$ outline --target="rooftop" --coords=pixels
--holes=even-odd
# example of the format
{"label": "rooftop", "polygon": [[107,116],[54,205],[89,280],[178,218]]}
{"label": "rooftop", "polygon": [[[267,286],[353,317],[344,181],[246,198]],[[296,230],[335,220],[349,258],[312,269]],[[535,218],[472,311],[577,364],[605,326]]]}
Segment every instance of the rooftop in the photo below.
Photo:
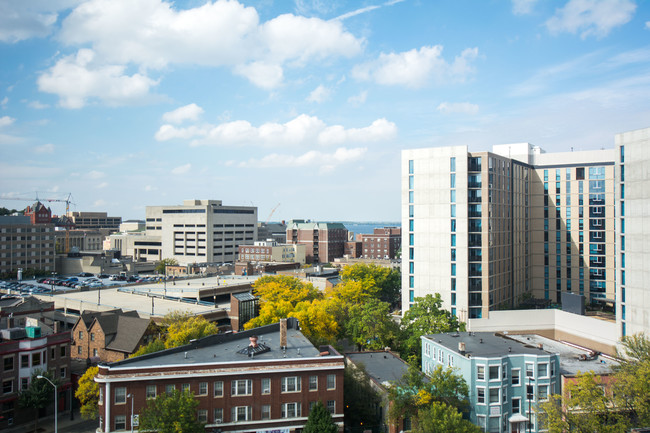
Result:
{"label": "rooftop", "polygon": [[363,365],[365,370],[372,379],[384,386],[400,381],[403,376],[408,372],[408,364],[403,360],[393,353],[388,351],[378,351],[376,352],[359,352],[346,354],[346,357],[356,365]]}
{"label": "rooftop", "polygon": [[532,355],[546,355],[550,353],[540,349],[534,345],[512,340],[491,332],[458,332],[450,333],[429,335],[421,337],[436,342],[453,351],[459,354],[459,343],[465,343],[465,355],[469,355],[472,357],[498,357],[515,354]]}
{"label": "rooftop", "polygon": [[[279,323],[269,325],[242,332],[235,333],[217,334],[196,340],[187,345],[113,363],[107,365],[112,369],[159,366],[163,365],[186,366],[217,363],[247,362],[319,357],[321,352],[318,348],[314,347],[298,328],[297,320],[288,318],[287,335],[287,346],[285,351],[280,347],[280,327]],[[237,352],[248,347],[250,336],[258,336],[258,343],[270,347],[268,351],[251,356]]]}

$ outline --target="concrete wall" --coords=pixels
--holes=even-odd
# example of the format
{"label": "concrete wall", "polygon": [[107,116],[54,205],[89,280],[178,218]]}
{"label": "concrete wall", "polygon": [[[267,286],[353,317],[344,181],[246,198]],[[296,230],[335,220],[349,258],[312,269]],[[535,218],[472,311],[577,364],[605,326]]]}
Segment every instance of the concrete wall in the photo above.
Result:
{"label": "concrete wall", "polygon": [[477,319],[469,319],[468,324],[468,330],[474,332],[507,332],[516,334],[531,333],[538,333],[549,338],[565,341],[613,355],[618,341],[618,332],[616,323],[586,316],[582,316],[554,309],[545,309],[543,310],[524,310],[496,311],[490,312],[489,318]]}

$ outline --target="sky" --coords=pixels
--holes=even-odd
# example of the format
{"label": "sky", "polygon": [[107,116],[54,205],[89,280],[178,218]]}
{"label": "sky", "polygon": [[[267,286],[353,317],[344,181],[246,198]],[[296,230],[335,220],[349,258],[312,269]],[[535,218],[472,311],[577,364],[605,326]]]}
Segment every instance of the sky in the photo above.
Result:
{"label": "sky", "polygon": [[[145,219],[145,206],[178,205],[185,199],[221,199],[224,205],[257,206],[259,220],[400,221],[400,153],[402,149],[466,144],[470,151],[490,150],[494,144],[529,142],[551,152],[613,148],[616,133],[650,127],[650,2],[642,0],[389,0],[248,0],[1,0],[0,5],[0,207],[23,209],[33,198],[63,200],[71,195],[70,211],[99,211],[127,219]],[[62,201],[48,202],[56,215],[66,211]]]}

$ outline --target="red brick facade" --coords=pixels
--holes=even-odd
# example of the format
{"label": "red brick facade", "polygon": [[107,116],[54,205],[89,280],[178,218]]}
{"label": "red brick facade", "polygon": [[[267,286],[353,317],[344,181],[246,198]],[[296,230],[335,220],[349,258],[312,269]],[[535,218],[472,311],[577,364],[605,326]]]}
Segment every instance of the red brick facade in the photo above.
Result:
{"label": "red brick facade", "polygon": [[343,257],[345,253],[345,246],[347,241],[348,233],[347,229],[341,223],[318,223],[290,222],[287,227],[287,243],[306,245],[306,259],[307,263],[329,263],[334,261],[334,259]]}
{"label": "red brick facade", "polygon": [[394,259],[401,245],[401,229],[397,227],[385,227],[383,228],[375,228],[373,234],[366,234],[362,235],[362,257],[376,259]]}

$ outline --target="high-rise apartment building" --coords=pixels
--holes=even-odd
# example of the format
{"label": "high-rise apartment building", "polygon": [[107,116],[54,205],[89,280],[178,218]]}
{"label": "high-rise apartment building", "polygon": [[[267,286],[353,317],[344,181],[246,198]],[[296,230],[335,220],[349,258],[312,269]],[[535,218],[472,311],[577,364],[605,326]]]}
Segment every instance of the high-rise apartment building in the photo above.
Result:
{"label": "high-rise apartment building", "polygon": [[643,210],[650,193],[643,174],[650,170],[650,153],[646,154],[650,139],[650,128],[617,135],[615,149],[580,152],[546,153],[538,147],[525,143],[494,146],[492,152],[469,152],[467,146],[458,146],[405,150],[402,154],[402,245],[403,305],[407,308],[418,297],[437,292],[442,295],[444,306],[462,319],[487,317],[490,310],[513,308],[528,296],[560,303],[562,291],[584,295],[588,303],[617,304],[617,317],[622,334],[650,329],[650,307],[644,299],[644,237],[650,236],[650,229],[643,229]]}
{"label": "high-rise apartment building", "polygon": [[19,269],[25,269],[29,268],[44,271],[55,271],[55,240],[53,224],[32,224],[29,216],[1,216],[0,221],[0,273],[10,273],[15,272]]}

